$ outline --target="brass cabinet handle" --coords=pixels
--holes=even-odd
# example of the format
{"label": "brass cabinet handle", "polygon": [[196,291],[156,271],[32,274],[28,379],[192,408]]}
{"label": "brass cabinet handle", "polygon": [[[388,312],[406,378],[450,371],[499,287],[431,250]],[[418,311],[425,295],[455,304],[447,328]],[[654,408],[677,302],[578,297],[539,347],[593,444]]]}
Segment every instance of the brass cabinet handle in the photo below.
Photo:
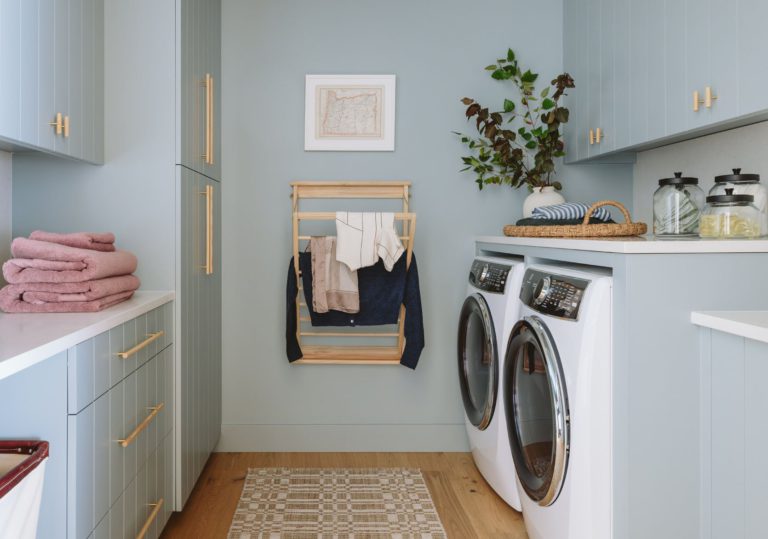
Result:
{"label": "brass cabinet handle", "polygon": [[201,266],[205,271],[206,276],[214,273],[213,264],[213,185],[207,185],[201,195],[206,197],[206,233],[205,242],[206,248],[205,263]]}
{"label": "brass cabinet handle", "polygon": [[212,126],[212,88],[213,80],[210,74],[206,73],[202,84],[205,88],[205,135],[204,152],[202,156],[205,164],[212,164]]}
{"label": "brass cabinet handle", "polygon": [[136,539],[143,539],[146,535],[152,523],[156,518],[164,504],[164,499],[160,498],[157,502],[153,504],[148,505],[153,508],[148,518],[139,532],[136,537]]}
{"label": "brass cabinet handle", "polygon": [[591,129],[589,131],[589,144],[592,145],[595,143],[595,136],[594,131],[595,130]]}
{"label": "brass cabinet handle", "polygon": [[703,100],[700,99],[699,93],[696,89],[693,93],[693,111],[698,113],[700,104],[703,104]]}
{"label": "brass cabinet handle", "polygon": [[718,97],[714,95],[713,94],[712,89],[710,86],[706,86],[705,89],[705,95],[704,102],[705,108],[711,108],[714,100],[718,99]]}
{"label": "brass cabinet handle", "polygon": [[595,142],[599,145],[601,141],[604,137],[604,133],[603,135],[601,128],[597,127],[596,130]]}
{"label": "brass cabinet handle", "polygon": [[166,334],[161,329],[161,331],[154,333],[149,334],[147,339],[138,344],[126,351],[115,354],[122,359],[126,359],[136,353],[150,344],[154,341]]}
{"label": "brass cabinet handle", "polygon": [[61,135],[63,130],[63,126],[62,113],[56,113],[55,120],[54,122],[50,122],[49,125],[54,127],[55,129],[55,134],[57,135]]}
{"label": "brass cabinet handle", "polygon": [[147,409],[151,411],[147,416],[126,438],[118,440],[117,441],[123,448],[128,447],[136,438],[149,424],[158,414],[164,407],[164,403],[162,402],[155,406]]}
{"label": "brass cabinet handle", "polygon": [[210,166],[214,164],[214,80],[212,76],[209,76],[209,114],[209,146],[208,150],[209,162]]}
{"label": "brass cabinet handle", "polygon": [[68,115],[64,116],[63,127],[63,134],[65,138],[68,138],[70,134],[70,118]]}

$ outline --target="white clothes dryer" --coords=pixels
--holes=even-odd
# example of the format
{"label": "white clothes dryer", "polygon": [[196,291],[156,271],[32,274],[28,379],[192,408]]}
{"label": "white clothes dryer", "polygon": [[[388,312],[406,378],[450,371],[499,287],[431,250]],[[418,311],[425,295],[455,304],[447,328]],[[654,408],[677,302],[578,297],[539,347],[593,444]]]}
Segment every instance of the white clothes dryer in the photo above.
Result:
{"label": "white clothes dryer", "polygon": [[460,384],[465,411],[465,421],[470,445],[476,466],[489,484],[506,503],[519,511],[521,507],[515,480],[515,471],[508,439],[501,385],[507,337],[518,316],[519,302],[517,298],[524,270],[523,259],[515,258],[477,257],[473,262],[470,270],[467,296],[461,310],[458,331],[458,365]]}
{"label": "white clothes dryer", "polygon": [[608,539],[612,537],[611,413],[612,279],[608,270],[570,266],[531,265],[526,270],[520,292],[520,318],[509,334],[504,373],[504,405],[508,422],[508,440],[516,470],[524,520],[530,539]]}

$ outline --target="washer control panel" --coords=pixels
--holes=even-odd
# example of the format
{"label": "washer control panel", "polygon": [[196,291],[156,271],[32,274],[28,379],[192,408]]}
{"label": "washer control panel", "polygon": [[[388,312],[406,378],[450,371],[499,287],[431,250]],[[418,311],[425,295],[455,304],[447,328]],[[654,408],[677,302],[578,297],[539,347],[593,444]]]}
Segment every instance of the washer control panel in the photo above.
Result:
{"label": "washer control panel", "polygon": [[511,269],[511,266],[485,261],[481,259],[474,260],[469,273],[469,281],[474,287],[484,291],[501,294],[504,293],[506,283],[508,275]]}
{"label": "washer control panel", "polygon": [[523,303],[543,314],[576,321],[585,290],[589,284],[588,280],[545,273],[534,269],[528,269],[525,273],[521,289],[520,298]]}

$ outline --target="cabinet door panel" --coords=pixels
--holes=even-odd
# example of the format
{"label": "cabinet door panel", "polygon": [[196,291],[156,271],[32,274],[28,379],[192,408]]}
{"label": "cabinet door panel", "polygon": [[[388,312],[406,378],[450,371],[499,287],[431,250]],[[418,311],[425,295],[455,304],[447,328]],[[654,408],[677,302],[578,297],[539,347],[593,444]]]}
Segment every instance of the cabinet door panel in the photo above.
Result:
{"label": "cabinet door panel", "polygon": [[630,127],[630,110],[633,105],[630,101],[630,39],[631,19],[630,0],[614,0],[614,29],[612,45],[614,51],[613,77],[614,83],[614,100],[613,107],[614,111],[613,134],[609,138],[612,149],[626,148],[631,144]]}
{"label": "cabinet door panel", "polygon": [[24,61],[20,63],[19,85],[20,91],[19,100],[19,140],[32,144],[38,145],[38,131],[39,71],[40,41],[41,37],[39,33],[40,6],[38,2],[21,1],[20,9],[20,50],[24,52]]}
{"label": "cabinet door panel", "polygon": [[68,0],[69,6],[69,63],[68,67],[69,75],[69,105],[63,113],[69,118],[70,127],[69,132],[67,153],[74,157],[83,158],[83,133],[87,127],[85,123],[83,101],[84,77],[84,57],[83,36],[84,0]]}
{"label": "cabinet door panel", "polygon": [[21,37],[19,23],[21,16],[21,0],[0,0],[0,136],[15,139],[19,139],[19,128],[20,90],[19,78],[21,70],[20,59],[20,54]]}
{"label": "cabinet door panel", "polygon": [[55,89],[55,80],[56,72],[54,64],[56,52],[56,24],[54,2],[59,0],[39,0],[38,23],[39,32],[38,39],[39,50],[37,67],[38,79],[38,109],[36,117],[37,145],[45,149],[52,150],[55,145],[56,137],[54,128],[48,124],[54,120],[56,112]]}
{"label": "cabinet door panel", "polygon": [[586,23],[587,19],[586,0],[575,0],[564,3],[564,19],[574,23],[564,26],[564,58],[565,70],[573,77],[576,87],[568,92],[563,101],[564,106],[568,108],[570,113],[570,120],[564,127],[564,138],[566,146],[566,153],[565,161],[569,163],[584,159],[588,156],[587,127],[588,120],[587,107],[587,101],[589,89],[586,60],[587,38]]}
{"label": "cabinet door panel", "polygon": [[[70,38],[68,21],[70,0],[55,0],[54,5],[54,62],[53,66],[54,72],[54,115],[60,113],[65,116],[69,114],[70,66]],[[54,138],[54,151],[64,154],[69,154],[69,138],[59,135]]]}
{"label": "cabinet door panel", "polygon": [[762,110],[768,109],[768,93],[766,89],[768,85],[768,72],[765,68],[765,63],[768,56],[768,40],[765,35],[765,23],[768,19],[768,3],[764,0],[740,0],[738,12],[738,30],[736,34],[738,38],[739,50],[737,54],[739,70],[739,114],[743,115]]}
{"label": "cabinet door panel", "polygon": [[[588,0],[587,5],[588,18],[587,23],[588,30],[587,35],[587,85],[588,91],[587,114],[587,122],[588,130],[594,131],[601,126],[600,110],[603,90],[601,76],[601,33],[602,16],[600,0]],[[600,154],[599,143],[590,143],[588,147],[588,155],[592,157]]]}
{"label": "cabinet door panel", "polygon": [[667,119],[666,134],[670,135],[686,131],[686,118],[692,108],[692,98],[686,77],[687,68],[686,63],[686,52],[688,45],[685,32],[686,10],[685,0],[671,0],[666,3],[664,16],[665,24],[665,45],[666,111]]}
{"label": "cabinet door panel", "polygon": [[647,109],[650,103],[646,87],[649,71],[649,64],[647,50],[648,35],[647,31],[649,14],[645,3],[636,0],[632,0],[630,6],[630,61],[631,69],[630,73],[629,100],[630,139],[632,146],[648,141],[647,132],[648,120]]}
{"label": "cabinet door panel", "polygon": [[647,127],[646,136],[648,140],[662,138],[667,134],[666,123],[667,108],[666,97],[666,84],[664,66],[666,61],[667,51],[665,44],[665,20],[663,16],[665,5],[665,0],[647,0],[646,4],[648,11],[646,34],[647,46],[647,57],[649,72],[646,83],[647,107],[646,111],[647,117]]}
{"label": "cabinet door panel", "polygon": [[599,34],[600,42],[600,80],[601,86],[600,99],[597,104],[599,112],[599,125],[601,132],[601,138],[597,146],[597,152],[604,153],[616,147],[615,116],[615,109],[617,86],[615,67],[616,47],[616,25],[615,0],[600,0],[600,7],[601,17]]}

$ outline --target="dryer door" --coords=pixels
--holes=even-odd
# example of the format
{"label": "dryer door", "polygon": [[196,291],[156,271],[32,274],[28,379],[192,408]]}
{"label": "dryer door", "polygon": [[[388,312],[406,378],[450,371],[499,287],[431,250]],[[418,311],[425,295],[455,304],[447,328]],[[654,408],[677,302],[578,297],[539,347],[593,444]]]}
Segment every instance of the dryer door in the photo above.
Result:
{"label": "dryer door", "polygon": [[458,332],[458,363],[460,384],[465,411],[470,422],[481,430],[486,429],[491,421],[496,403],[499,375],[498,358],[494,325],[488,305],[482,295],[476,293],[467,297],[461,311]]}
{"label": "dryer door", "polygon": [[520,320],[512,330],[505,360],[504,384],[505,390],[505,409],[508,420],[508,433],[512,455],[520,482],[528,496],[542,506],[552,505],[562,489],[567,470],[569,447],[569,414],[566,387],[562,368],[557,349],[549,331],[540,317],[532,316]]}

